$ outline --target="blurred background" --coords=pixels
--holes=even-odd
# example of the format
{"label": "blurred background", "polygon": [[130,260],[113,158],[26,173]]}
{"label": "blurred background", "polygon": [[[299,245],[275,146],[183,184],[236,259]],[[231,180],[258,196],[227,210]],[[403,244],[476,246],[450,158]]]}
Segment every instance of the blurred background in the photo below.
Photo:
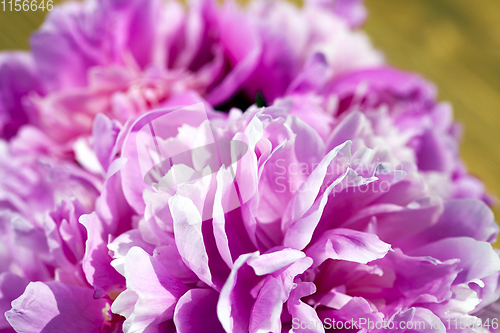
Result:
{"label": "blurred background", "polygon": [[[461,151],[462,156],[471,172],[483,180],[492,194],[500,199],[500,0],[365,0],[370,15],[364,29],[370,36],[375,46],[384,52],[389,63],[403,69],[417,72],[435,83],[438,88],[441,100],[451,102],[455,111],[455,118],[463,124],[465,128]],[[4,12],[0,6],[0,50],[28,49],[28,37],[42,22],[48,11],[24,12]],[[493,208],[498,222],[500,219],[500,204]]]}
{"label": "blurred background", "polygon": [[[403,69],[417,72],[435,83],[441,100],[448,101],[453,105],[455,117],[464,127],[464,134],[461,147],[461,154],[469,170],[484,181],[490,193],[500,199],[500,1],[496,0],[410,0],[400,1],[378,0],[366,0],[369,13],[369,17],[364,28],[371,38],[376,47],[382,50],[390,64]],[[500,200],[494,210],[497,222],[500,222]],[[495,246],[500,249],[500,240]]]}

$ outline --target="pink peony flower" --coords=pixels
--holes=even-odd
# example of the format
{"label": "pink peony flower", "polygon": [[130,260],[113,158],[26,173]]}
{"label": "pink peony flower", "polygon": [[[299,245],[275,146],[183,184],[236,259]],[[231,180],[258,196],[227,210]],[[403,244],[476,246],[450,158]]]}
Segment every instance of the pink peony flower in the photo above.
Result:
{"label": "pink peony flower", "polygon": [[436,102],[434,87],[418,76],[384,67],[380,56],[361,32],[354,30],[365,18],[364,6],[357,0],[307,1],[302,9],[283,2],[254,1],[243,10],[230,1],[220,6],[209,0],[190,3],[186,9],[177,2],[104,0],[58,5],[31,40],[31,54],[11,53],[0,55],[0,115],[0,169],[4,176],[0,181],[0,306],[6,317],[0,321],[1,332],[304,332],[449,332],[496,331],[499,313],[500,257],[492,247],[499,230],[488,204],[492,202],[480,181],[468,174],[458,155],[459,130],[448,105]]}
{"label": "pink peony flower", "polygon": [[[224,108],[237,104],[246,107],[254,103],[257,92],[269,102],[283,95],[310,55],[319,50],[323,51],[328,58],[336,75],[354,69],[364,68],[382,63],[380,55],[372,49],[363,33],[350,31],[347,22],[360,22],[363,17],[356,13],[363,10],[360,4],[349,4],[345,1],[336,1],[330,13],[312,2],[302,10],[282,2],[273,4],[266,2],[254,3],[246,13],[230,2],[218,8],[211,0],[194,1],[187,10],[177,2],[170,2],[136,0],[124,3],[112,0],[67,3],[56,7],[39,30],[31,37],[32,55],[6,55],[1,63],[6,72],[2,79],[18,102],[5,101],[5,111],[1,111],[5,136],[12,137],[20,125],[27,123],[36,124],[57,141],[66,141],[80,135],[89,134],[95,115],[101,113],[125,123],[130,118],[161,105],[172,97],[187,91],[195,91],[213,105]],[[22,85],[17,82],[16,75],[25,77]]]}
{"label": "pink peony flower", "polygon": [[[189,332],[207,330],[207,320],[197,320],[195,314],[202,313],[201,318],[211,318],[210,331],[244,332],[249,331],[280,331],[294,328],[294,323],[324,322],[327,318],[342,322],[363,319],[379,322],[394,320],[420,321],[443,328],[448,320],[474,320],[473,313],[490,305],[493,300],[480,301],[477,291],[497,288],[500,261],[489,243],[495,239],[498,229],[487,206],[476,199],[444,201],[429,189],[414,165],[394,164],[395,159],[384,146],[366,147],[363,142],[381,142],[380,138],[351,130],[349,120],[339,124],[338,132],[358,133],[352,139],[330,150],[316,132],[287,108],[272,107],[267,109],[249,109],[242,115],[236,110],[230,113],[226,124],[217,128],[215,141],[231,138],[248,144],[249,152],[234,164],[235,170],[223,168],[198,180],[183,184],[175,191],[161,186],[145,189],[143,197],[145,209],[137,229],[118,237],[109,247],[114,251],[114,264],[127,279],[127,288],[113,303],[112,310],[126,317],[124,331],[129,332],[157,327],[172,327]],[[192,150],[193,164],[180,166],[196,169],[194,145],[203,146],[207,144],[203,123],[196,127],[184,124],[177,132],[170,130],[167,123],[159,122],[155,138],[160,151],[167,151],[168,144]],[[241,207],[224,212],[224,203],[230,201],[237,194]],[[122,148],[127,151],[127,144],[138,145],[138,139],[129,135]],[[153,299],[160,294],[155,311],[147,310]],[[232,180],[238,185],[238,193],[231,192]],[[207,208],[213,210],[211,218],[204,220]],[[168,172],[178,175],[174,165]],[[160,282],[154,287],[146,280]],[[450,313],[451,303],[458,308]],[[360,112],[350,117],[364,117]]]}
{"label": "pink peony flower", "polygon": [[[490,204],[494,201],[486,192],[484,185],[476,178],[468,174],[459,156],[459,143],[461,132],[459,124],[453,121],[451,107],[446,103],[437,103],[435,87],[416,75],[385,67],[350,72],[335,79],[326,81],[320,78],[329,64],[319,55],[310,65],[310,72],[318,74],[311,83],[312,77],[304,79],[290,96],[283,98],[281,103],[292,103],[294,112],[316,129],[323,137],[333,141],[337,144],[349,139],[359,131],[366,131],[366,124],[355,117],[348,116],[353,112],[362,112],[377,135],[385,137],[385,141],[402,161],[410,161],[416,164],[430,186],[444,198],[478,198]],[[351,129],[340,134],[335,126],[344,119],[351,119]]]}

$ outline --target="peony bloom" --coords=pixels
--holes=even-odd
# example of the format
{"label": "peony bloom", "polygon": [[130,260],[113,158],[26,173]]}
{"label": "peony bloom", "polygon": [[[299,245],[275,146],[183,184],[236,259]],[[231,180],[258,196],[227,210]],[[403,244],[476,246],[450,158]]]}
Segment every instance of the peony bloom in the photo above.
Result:
{"label": "peony bloom", "polygon": [[[484,185],[476,178],[468,174],[459,156],[458,148],[461,132],[460,125],[453,121],[452,110],[449,104],[436,102],[435,87],[417,75],[403,72],[387,67],[377,67],[366,70],[354,71],[331,80],[322,80],[321,75],[328,66],[328,62],[319,54],[310,65],[311,71],[318,74],[313,80],[306,78],[293,93],[283,98],[281,103],[292,103],[295,113],[304,119],[324,137],[332,141],[335,136],[342,135],[334,142],[339,143],[358,131],[366,131],[364,123],[359,121],[359,117],[351,117],[352,112],[362,112],[370,123],[375,134],[385,137],[385,141],[402,161],[410,161],[415,163],[430,185],[444,198],[478,198],[490,204],[494,201],[486,192]],[[350,118],[352,129],[342,134],[338,134],[337,124]]]}
{"label": "peony bloom", "polygon": [[[0,305],[5,310],[11,309],[11,302],[30,289],[25,289],[30,281],[34,281],[41,286],[51,286],[57,288],[64,283],[88,287],[80,262],[84,255],[87,236],[84,227],[78,220],[81,214],[91,212],[94,208],[94,203],[100,192],[102,185],[98,178],[72,163],[40,154],[34,150],[26,152],[13,147],[2,141],[0,169],[5,176],[0,183],[0,223],[1,227],[0,276],[2,294]],[[47,297],[36,298],[42,308],[47,307]],[[4,318],[0,323],[0,329],[6,329],[11,326]],[[88,288],[91,296],[92,289]]]}
{"label": "peony bloom", "polygon": [[137,0],[125,2],[107,0],[68,3],[55,7],[43,25],[31,38],[32,51],[30,55],[5,54],[0,62],[4,90],[9,98],[0,105],[2,136],[10,138],[23,123],[35,124],[59,142],[90,134],[94,116],[100,112],[123,123],[130,118],[161,105],[169,99],[185,92],[197,92],[213,105],[224,109],[235,104],[246,107],[253,104],[258,92],[269,103],[284,94],[311,54],[320,49],[330,59],[335,76],[350,70],[381,64],[381,56],[372,49],[363,33],[350,31],[348,22],[360,22],[363,16],[355,13],[364,10],[361,5],[344,4],[340,1],[334,5],[333,12],[323,10],[319,4],[310,3],[302,11],[290,4],[261,2],[255,3],[245,12],[229,2],[219,8],[210,0],[194,1],[187,10],[174,0],[169,2]]}
{"label": "peony bloom", "polygon": [[6,53],[0,59],[0,134],[0,170],[4,176],[0,181],[0,306],[6,317],[0,321],[1,332],[226,332],[230,333],[265,332],[483,332],[496,331],[500,293],[500,257],[492,247],[499,230],[488,204],[492,202],[480,181],[468,174],[458,155],[459,129],[447,104],[437,103],[434,87],[418,76],[388,68],[357,27],[366,15],[360,0],[307,1],[302,9],[283,2],[254,1],[242,10],[230,1],[220,6],[208,0],[190,3],[186,8],[177,2],[104,0],[58,5],[31,40],[32,53]]}
{"label": "peony bloom", "polygon": [[[476,179],[466,173],[458,155],[458,143],[461,133],[459,125],[453,121],[451,107],[445,103],[437,103],[435,88],[430,84],[418,76],[401,72],[388,68],[381,68],[354,72],[336,80],[327,89],[328,93],[338,96],[339,102],[338,115],[352,107],[353,98],[358,98],[358,107],[365,112],[382,107],[386,108],[392,119],[393,126],[397,128],[398,132],[405,134],[408,146],[414,151],[414,161],[432,186],[444,197],[459,198],[476,197],[490,204],[492,199],[485,193],[485,187]],[[362,89],[364,83],[366,91],[357,94],[355,88]]]}
{"label": "peony bloom", "polygon": [[[206,172],[206,164],[197,165],[194,146],[206,147],[207,139],[204,122],[197,126],[183,124],[176,132],[168,129],[168,122],[157,122],[155,139],[161,152],[169,145],[191,149],[192,164],[178,165],[209,176],[180,185],[176,191],[159,185],[139,191],[144,197],[130,196],[130,200],[140,200],[145,207],[137,230],[129,231],[110,244],[115,260],[112,264],[126,277],[127,289],[113,302],[112,309],[126,318],[123,328],[127,332],[140,331],[154,327],[175,327],[180,331],[193,332],[207,330],[207,321],[211,323],[210,331],[232,332],[289,330],[295,323],[324,322],[327,318],[342,322],[364,318],[379,322],[392,320],[423,321],[442,330],[449,320],[474,320],[473,315],[494,301],[478,297],[483,290],[497,290],[500,261],[489,243],[495,239],[498,229],[491,212],[483,202],[470,199],[445,201],[429,188],[415,166],[397,161],[382,144],[369,149],[363,142],[384,142],[373,135],[352,131],[350,120],[341,123],[338,132],[354,133],[351,140],[330,149],[312,128],[283,106],[230,112],[227,123],[213,133],[215,141],[230,139],[248,143],[249,151],[230,168]],[[124,144],[123,151],[147,138],[130,134]],[[224,211],[224,204],[231,201],[236,195],[241,206]],[[182,176],[187,170],[177,171],[174,164],[162,178],[167,182],[170,173]],[[148,308],[155,297],[159,308]],[[232,180],[238,185],[238,193],[232,192]],[[206,208],[213,209],[211,218],[206,219]],[[362,113],[352,116],[364,118]]]}

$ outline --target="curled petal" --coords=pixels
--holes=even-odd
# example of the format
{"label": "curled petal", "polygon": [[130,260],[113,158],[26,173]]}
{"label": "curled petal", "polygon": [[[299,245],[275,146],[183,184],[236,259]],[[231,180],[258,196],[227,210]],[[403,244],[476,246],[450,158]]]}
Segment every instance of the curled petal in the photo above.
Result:
{"label": "curled petal", "polygon": [[314,259],[314,267],[318,266],[328,259],[352,261],[364,264],[377,259],[384,257],[391,248],[389,244],[383,242],[375,235],[352,230],[339,228],[325,232],[319,240],[307,248],[306,253],[308,256]]}
{"label": "curled petal", "polygon": [[15,330],[19,332],[66,332],[70,331],[79,332],[97,332],[104,321],[103,310],[108,303],[103,299],[93,299],[93,289],[63,284],[57,281],[43,282],[31,282],[21,296],[12,302],[12,309],[6,313],[6,318]]}

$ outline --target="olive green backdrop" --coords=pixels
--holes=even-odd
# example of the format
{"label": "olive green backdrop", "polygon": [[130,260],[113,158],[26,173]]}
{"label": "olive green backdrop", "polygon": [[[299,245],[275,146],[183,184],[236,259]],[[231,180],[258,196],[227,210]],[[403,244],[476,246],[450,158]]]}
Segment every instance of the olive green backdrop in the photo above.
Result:
{"label": "olive green backdrop", "polygon": [[[452,103],[455,110],[455,117],[465,125],[465,133],[462,145],[461,153],[470,171],[484,180],[490,192],[500,198],[500,54],[500,0],[366,0],[370,16],[364,28],[371,37],[376,47],[384,51],[389,62],[393,65],[403,69],[419,72],[437,85],[441,99]],[[47,12],[4,12],[0,3],[0,50],[13,49],[28,49],[28,37],[41,23]],[[500,205],[494,208],[497,219],[500,215]]]}

